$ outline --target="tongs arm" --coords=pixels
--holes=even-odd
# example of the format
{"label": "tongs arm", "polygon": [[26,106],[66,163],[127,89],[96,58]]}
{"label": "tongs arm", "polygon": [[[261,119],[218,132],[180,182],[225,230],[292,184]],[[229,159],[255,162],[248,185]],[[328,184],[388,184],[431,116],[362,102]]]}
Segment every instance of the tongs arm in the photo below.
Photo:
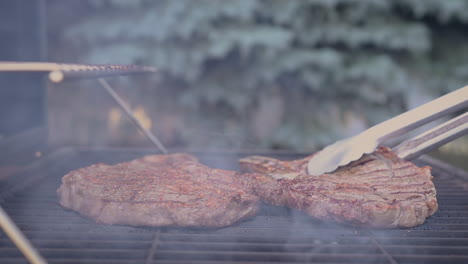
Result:
{"label": "tongs arm", "polygon": [[407,160],[415,159],[421,155],[430,151],[468,133],[468,112],[465,113],[446,122],[432,129],[414,137],[401,143],[392,150],[401,158]]}
{"label": "tongs arm", "polygon": [[416,128],[439,118],[444,115],[464,108],[468,106],[468,86],[459,89],[420,106],[374,126],[363,132],[364,136],[377,140],[379,144],[391,138],[394,138],[402,135]]}

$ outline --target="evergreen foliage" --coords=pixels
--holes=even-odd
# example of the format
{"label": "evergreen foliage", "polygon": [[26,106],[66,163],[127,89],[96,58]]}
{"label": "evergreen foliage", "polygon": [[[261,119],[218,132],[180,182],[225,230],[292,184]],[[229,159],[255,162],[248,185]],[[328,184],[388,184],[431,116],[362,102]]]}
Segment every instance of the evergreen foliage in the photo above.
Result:
{"label": "evergreen foliage", "polygon": [[[467,34],[462,28],[468,26],[468,1],[464,0],[394,0],[390,1],[370,0],[308,0],[294,1],[272,0],[240,0],[232,1],[210,0],[167,0],[151,1],[102,0],[84,2],[85,9],[80,20],[64,24],[61,45],[81,63],[133,63],[157,66],[162,72],[155,85],[173,91],[175,95],[169,98],[182,111],[186,121],[179,132],[184,143],[203,147],[207,140],[196,140],[211,134],[200,133],[195,137],[191,130],[214,131],[222,135],[221,139],[208,141],[216,146],[235,145],[241,147],[263,146],[307,150],[316,148],[352,134],[421,103],[422,98],[429,99],[464,85],[468,79],[468,58]],[[167,99],[155,95],[154,102],[162,108],[167,107]],[[54,4],[68,5],[57,0]]]}

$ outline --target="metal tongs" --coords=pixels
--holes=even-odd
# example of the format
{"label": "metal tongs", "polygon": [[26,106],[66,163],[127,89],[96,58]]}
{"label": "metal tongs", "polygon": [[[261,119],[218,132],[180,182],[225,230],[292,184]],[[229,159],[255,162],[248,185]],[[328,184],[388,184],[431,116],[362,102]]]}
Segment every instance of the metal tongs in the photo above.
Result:
{"label": "metal tongs", "polygon": [[[308,173],[315,176],[334,171],[340,166],[346,165],[358,159],[364,154],[373,152],[380,145],[386,141],[403,135],[414,129],[448,114],[468,107],[468,86],[466,86],[397,116],[372,127],[353,137],[339,141],[326,147],[311,158],[308,164]],[[465,113],[430,130],[415,137],[405,141],[394,148],[393,149],[400,158],[410,160],[459,137],[468,133],[468,112]]]}

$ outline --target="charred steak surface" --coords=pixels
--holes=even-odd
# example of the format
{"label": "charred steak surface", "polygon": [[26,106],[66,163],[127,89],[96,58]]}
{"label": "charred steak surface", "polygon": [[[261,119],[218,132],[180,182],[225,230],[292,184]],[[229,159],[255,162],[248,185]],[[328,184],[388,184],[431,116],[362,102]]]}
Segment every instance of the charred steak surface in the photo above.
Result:
{"label": "charred steak surface", "polygon": [[140,226],[185,226],[218,227],[230,225],[243,218],[254,215],[258,208],[258,198],[250,193],[249,188],[241,184],[237,172],[211,168],[202,164],[192,155],[180,153],[167,155],[154,155],[114,165],[98,164],[72,171],[62,178],[62,183],[57,191],[60,204],[64,207],[74,210],[101,223],[112,224],[124,224]]}
{"label": "charred steak surface", "polygon": [[324,220],[329,220],[354,225],[383,228],[402,227],[412,227],[422,224],[426,218],[433,214],[438,208],[435,189],[430,172],[430,167],[419,168],[412,163],[400,159],[387,148],[381,147],[372,154],[365,155],[359,160],[332,173],[318,176],[308,176],[306,171],[308,161],[311,156],[296,161],[282,161],[271,158],[258,156],[247,157],[240,160],[240,166],[244,172],[256,172],[244,174],[245,179],[251,182],[254,192],[263,200],[274,205],[285,206],[302,210],[312,217]]}

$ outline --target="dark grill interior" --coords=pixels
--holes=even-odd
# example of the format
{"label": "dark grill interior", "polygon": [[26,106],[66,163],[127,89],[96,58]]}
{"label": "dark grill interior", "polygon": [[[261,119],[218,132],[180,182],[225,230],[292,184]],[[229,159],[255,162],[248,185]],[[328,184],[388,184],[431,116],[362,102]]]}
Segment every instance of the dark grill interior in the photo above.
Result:
{"label": "dark grill interior", "polygon": [[[297,211],[264,205],[258,216],[227,228],[212,229],[158,228],[100,225],[73,212],[65,210],[58,205],[55,191],[59,185],[61,177],[70,170],[98,162],[114,163],[138,157],[150,153],[142,150],[92,150],[62,149],[36,161],[25,171],[13,179],[0,184],[1,204],[25,234],[50,263],[246,263],[468,263],[468,181],[462,180],[467,174],[431,163],[438,193],[439,211],[422,225],[411,229],[373,230],[351,227],[316,221]],[[248,153],[194,153],[204,162],[212,166],[231,169],[237,169],[237,159]],[[3,232],[0,232],[0,263],[28,263]],[[289,159],[298,158],[301,154],[275,154],[277,158]],[[419,161],[418,166],[428,162]]]}

